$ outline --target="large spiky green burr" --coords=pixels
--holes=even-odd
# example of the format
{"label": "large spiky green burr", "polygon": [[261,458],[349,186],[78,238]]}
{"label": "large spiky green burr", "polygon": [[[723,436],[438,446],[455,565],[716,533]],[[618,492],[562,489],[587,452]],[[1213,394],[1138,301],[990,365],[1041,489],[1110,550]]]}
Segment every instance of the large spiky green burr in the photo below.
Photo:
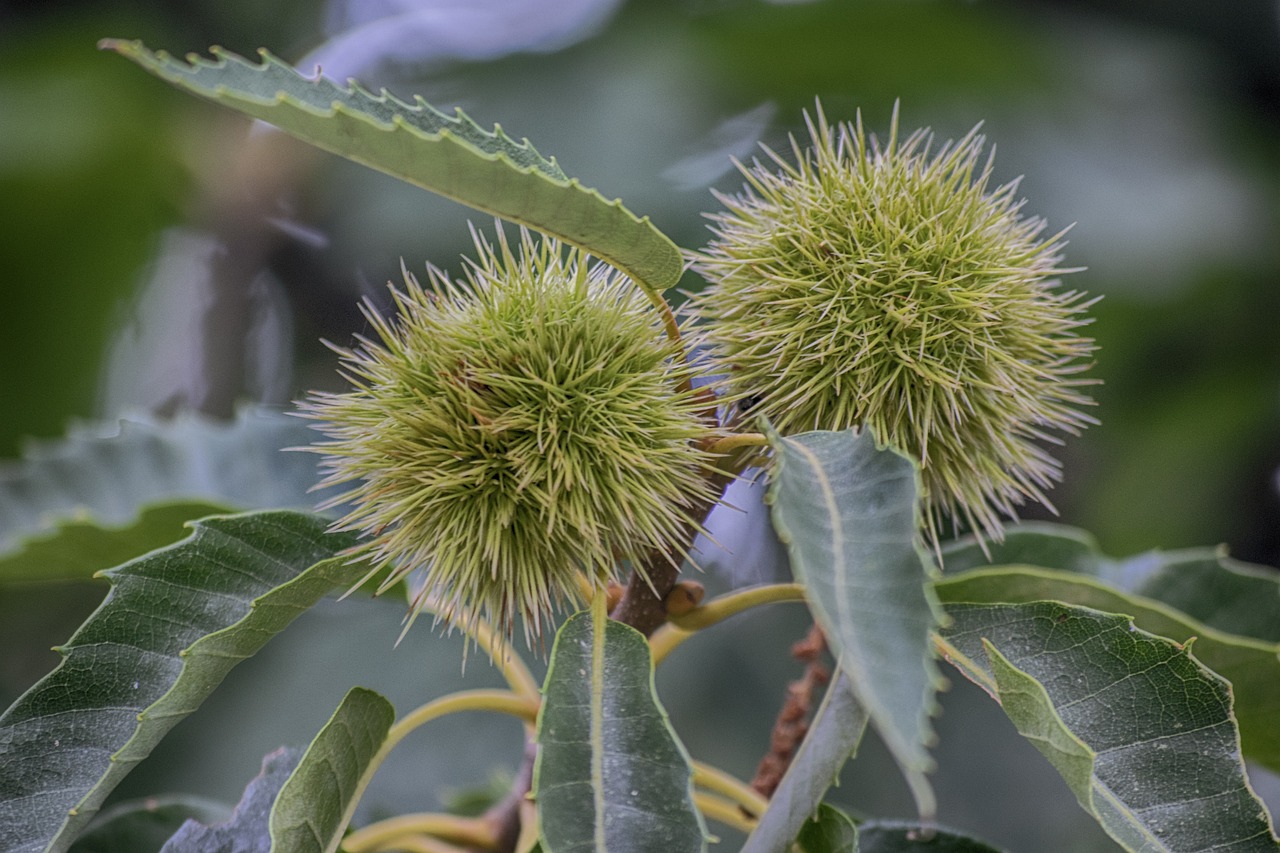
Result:
{"label": "large spiky green burr", "polygon": [[313,448],[324,454],[325,484],[350,486],[334,503],[351,507],[337,526],[368,534],[366,550],[376,565],[387,567],[383,589],[419,569],[426,572],[421,602],[454,622],[481,613],[506,628],[521,619],[527,638],[539,634],[548,615],[564,603],[581,600],[582,578],[595,585],[615,578],[626,563],[639,567],[656,552],[678,562],[686,548],[694,510],[714,499],[707,480],[713,457],[703,448],[714,427],[702,418],[707,404],[688,389],[689,368],[646,297],[627,277],[547,238],[538,243],[525,231],[513,247],[500,231],[495,244],[476,237],[477,254],[460,282],[429,266],[426,288],[407,273],[405,288],[393,291],[396,315],[388,319],[368,305],[364,311],[378,338],[341,351],[352,391],[314,394],[302,407],[328,438]]}
{"label": "large spiky green burr", "polygon": [[693,302],[731,389],[784,434],[816,429],[868,428],[882,441],[919,459],[928,505],[928,532],[935,542],[947,516],[985,536],[1000,538],[1003,519],[1028,499],[1047,503],[1045,492],[1060,476],[1060,465],[1045,447],[1094,420],[1080,409],[1091,402],[1081,390],[1093,343],[1080,333],[1090,303],[1081,293],[1060,287],[1062,235],[1045,236],[1044,220],[1023,214],[1015,182],[992,187],[992,162],[977,131],[937,147],[927,129],[899,136],[896,113],[887,141],[867,137],[861,122],[831,126],[820,111],[808,121],[809,145],[793,142],[794,163],[770,151],[768,160],[741,167],[747,182],[740,194],[718,196],[725,208],[712,216],[714,237],[693,263],[711,285]]}

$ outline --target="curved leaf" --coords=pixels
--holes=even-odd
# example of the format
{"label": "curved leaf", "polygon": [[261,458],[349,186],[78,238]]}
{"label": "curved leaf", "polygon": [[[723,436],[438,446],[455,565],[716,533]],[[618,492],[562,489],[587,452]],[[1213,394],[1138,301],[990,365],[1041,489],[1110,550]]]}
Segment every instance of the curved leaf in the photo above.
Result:
{"label": "curved leaf", "polygon": [[1012,524],[1006,527],[1003,539],[999,541],[988,538],[982,541],[972,536],[966,536],[943,545],[941,554],[944,573],[951,574],[992,565],[1032,565],[1095,574],[1102,561],[1096,540],[1089,532],[1080,529],[1048,522],[1031,521]]}
{"label": "curved leaf", "polygon": [[1217,631],[1280,644],[1280,570],[1229,559],[1224,548],[1193,548],[1165,552],[1154,551],[1119,560],[1103,556],[1091,534],[1067,526],[1044,523],[1025,523],[1008,529],[1004,543],[988,543],[989,557],[969,538],[950,544],[943,554],[948,575],[993,565],[1024,565],[1065,570],[1091,577],[1122,591],[1158,601]]}
{"label": "curved leaf", "polygon": [[190,532],[187,525],[193,519],[236,511],[232,507],[206,502],[176,502],[140,506],[134,521],[120,525],[106,525],[90,520],[69,519],[55,521],[49,531],[16,541],[14,551],[0,558],[0,583],[47,582],[91,578],[96,572],[181,540]]}
{"label": "curved leaf", "polygon": [[847,762],[855,754],[866,727],[868,716],[853,695],[847,675],[841,673],[829,688],[811,723],[809,730],[763,814],[740,853],[770,853],[786,849],[791,841],[801,834],[807,823],[819,808],[823,797]]}
{"label": "curved leaf", "polygon": [[809,603],[850,680],[853,691],[907,779],[922,815],[931,816],[935,801],[925,774],[934,766],[925,748],[935,738],[929,719],[936,710],[935,691],[944,684],[933,657],[930,636],[942,617],[928,582],[935,572],[919,540],[918,471],[909,459],[889,449],[878,449],[870,432],[838,432],[817,431],[789,437],[769,436],[777,458],[770,491],[774,524],[788,548],[796,578],[805,585]]}
{"label": "curved leaf", "polygon": [[191,536],[185,541],[104,573],[113,584],[107,598],[61,650],[64,661],[0,716],[0,852],[65,851],[108,794],[174,725],[194,710],[236,664],[250,656],[301,613],[334,588],[352,586],[368,568],[334,556],[354,543],[353,536],[326,534],[326,518],[277,510],[197,521]]}
{"label": "curved leaf", "polygon": [[1182,644],[1194,640],[1197,660],[1231,683],[1244,756],[1280,771],[1280,660],[1280,645],[1233,635],[1211,628],[1158,601],[1119,591],[1093,578],[1069,572],[1027,567],[1007,567],[970,571],[936,584],[936,591],[945,603],[1023,603],[1052,600],[1130,616],[1138,628]]}
{"label": "curved leaf", "polygon": [[[1230,682],[1245,756],[1280,772],[1280,618],[1280,572],[1227,559],[1219,549],[1192,549],[1113,560],[1100,554],[1091,536],[1075,529],[1040,523],[1012,527],[1004,543],[989,543],[989,558],[970,542],[953,545],[947,550],[947,578],[936,585],[943,602],[1008,603],[1054,600],[1132,616],[1137,627],[1180,643],[1196,638],[1196,658]],[[987,559],[1002,565],[986,567]]]}
{"label": "curved leaf", "polygon": [[231,816],[222,823],[207,824],[193,820],[186,822],[162,848],[161,853],[225,853],[229,851],[255,851],[263,849],[268,835],[268,823],[272,805],[286,781],[295,770],[302,756],[301,750],[290,747],[282,747],[263,757],[260,773],[247,785]]}
{"label": "curved leaf", "polygon": [[228,509],[309,508],[319,499],[309,491],[319,479],[314,455],[280,452],[282,448],[309,443],[315,434],[304,421],[264,409],[243,409],[229,424],[189,412],[166,422],[147,417],[73,428],[64,439],[31,444],[22,460],[0,466],[0,583],[83,577],[186,537],[185,521]]}
{"label": "curved leaf", "polygon": [[373,691],[357,687],[348,692],[330,720],[312,742],[298,766],[281,790],[271,811],[270,822],[271,850],[287,853],[331,852],[337,850],[350,819],[362,778],[383,744],[396,716],[390,701]]}
{"label": "curved leaf", "polygon": [[849,817],[837,809],[825,803],[821,803],[812,817],[804,825],[795,842],[802,853],[859,853],[859,836],[858,829]]}
{"label": "curved leaf", "polygon": [[459,110],[453,117],[437,111],[419,97],[412,106],[384,92],[377,97],[355,85],[344,87],[318,76],[310,80],[264,50],[258,66],[215,46],[213,62],[191,54],[184,63],[163,52],[152,53],[140,43],[109,39],[99,45],[127,57],[151,73],[183,89],[272,124],[309,143],[493,215],[552,234],[611,263],[653,293],[660,293],[679,281],[684,265],[678,248],[646,218],[638,218],[621,205],[567,177],[553,161],[542,158],[526,140],[517,144],[496,127],[492,133],[483,130]]}
{"label": "curved leaf", "polygon": [[589,850],[606,853],[705,851],[705,827],[692,799],[692,767],[657,698],[648,643],[640,632],[592,611],[573,615],[561,628],[554,643],[537,730],[539,749],[533,788],[541,825],[543,849],[549,853]]}
{"label": "curved leaf", "polygon": [[946,608],[954,623],[942,635],[951,661],[998,700],[1019,731],[1052,762],[1083,806],[1117,842],[1130,851],[1211,851],[1237,853],[1280,850],[1264,806],[1248,786],[1231,709],[1229,684],[1191,657],[1190,648],[1137,629],[1126,617],[1050,602],[1026,604],[951,605]]}

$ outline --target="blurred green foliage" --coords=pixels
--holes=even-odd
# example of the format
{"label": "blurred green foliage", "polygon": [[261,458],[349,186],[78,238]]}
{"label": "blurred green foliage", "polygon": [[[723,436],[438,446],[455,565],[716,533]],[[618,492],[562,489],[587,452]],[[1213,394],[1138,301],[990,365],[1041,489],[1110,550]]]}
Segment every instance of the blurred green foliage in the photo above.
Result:
{"label": "blurred green foliage", "polygon": [[5,286],[4,334],[0,336],[0,359],[9,366],[0,389],[0,452],[11,456],[24,434],[60,435],[70,415],[91,415],[101,359],[113,325],[153,247],[157,230],[177,221],[188,183],[172,152],[177,98],[145,85],[126,69],[107,65],[90,49],[100,22],[85,21],[56,25],[43,21],[3,40],[0,56],[0,272]]}
{"label": "blurred green foliage", "polygon": [[[619,196],[686,246],[697,247],[707,234],[699,212],[716,206],[706,186],[733,191],[740,183],[727,158],[751,159],[757,140],[783,150],[817,95],[833,120],[861,109],[869,131],[883,131],[899,98],[904,128],[930,123],[944,139],[985,120],[1001,181],[1026,173],[1027,213],[1045,215],[1054,231],[1076,221],[1065,262],[1086,267],[1068,285],[1106,297],[1096,308],[1098,426],[1061,448],[1066,480],[1052,495],[1065,521],[1093,531],[1110,554],[1224,542],[1243,560],[1280,563],[1280,239],[1280,41],[1270,0],[1106,3],[1102,0],[817,0],[811,3],[632,1],[596,34],[552,52],[520,50],[479,63],[425,56],[372,69],[364,82],[466,109],[483,124],[496,121],[608,196]],[[287,204],[218,205],[210,187],[251,194],[252,184],[230,174],[242,128],[92,46],[101,36],[139,37],[179,54],[219,44],[248,55],[260,45],[294,61],[320,42],[332,3],[133,0],[110,4],[85,2],[0,4],[0,357],[7,366],[0,388],[0,456],[14,456],[24,435],[60,436],[69,418],[116,415],[99,407],[110,342],[132,315],[167,228],[193,227],[233,253],[254,233],[245,276],[268,269],[288,299],[296,343],[284,345],[292,396],[334,381],[335,358],[315,341],[322,336],[343,344],[364,325],[354,306],[363,294],[382,300],[383,283],[428,260],[453,269],[469,242],[463,209],[331,157],[318,162],[281,193]],[[699,692],[662,691],[695,752],[748,776],[774,708],[743,708],[731,737],[705,711],[738,695],[778,696],[789,671],[784,646],[805,628],[780,616],[728,633],[709,676],[677,656],[660,677],[675,684],[703,677]],[[0,645],[18,650],[0,662],[0,701],[11,697],[55,662],[45,650],[83,617],[94,596],[30,592],[0,600]],[[1009,827],[1006,843],[1028,849],[1101,850],[1056,782],[1003,776],[987,791],[943,783],[944,818],[968,826],[997,798],[1056,796],[1064,806],[1044,809],[1038,836]],[[844,791],[867,808],[909,811],[903,791],[871,748],[858,760]],[[948,700],[957,717],[943,717],[942,763],[978,763],[962,726],[982,703],[965,688]],[[149,777],[130,778],[134,795],[192,779],[177,769],[203,724],[193,717]],[[227,701],[239,701],[293,661],[267,658],[242,673]],[[747,643],[777,649],[778,670],[761,675],[736,656]],[[223,799],[257,769],[255,757],[211,774]],[[76,599],[79,612],[40,614],[40,601]],[[482,783],[493,766],[479,761],[457,785]],[[201,719],[239,720],[228,705],[213,707]],[[392,628],[373,644],[391,653]]]}
{"label": "blurred green foliage", "polygon": [[[782,149],[817,95],[834,118],[861,109],[870,130],[883,129],[894,101],[901,100],[904,126],[931,122],[942,136],[955,136],[982,119],[1000,151],[996,173],[1005,180],[1027,172],[1028,212],[1045,214],[1054,229],[1078,220],[1066,260],[1089,267],[1069,284],[1106,297],[1097,309],[1100,426],[1065,448],[1066,482],[1055,495],[1064,519],[1094,530],[1111,551],[1226,541],[1244,558],[1274,562],[1280,554],[1280,504],[1272,478],[1280,459],[1280,342],[1272,333],[1280,252],[1272,244],[1280,213],[1277,109],[1280,68],[1256,42],[1275,37],[1212,17],[1206,4],[1128,6],[1113,13],[1094,4],[867,0],[778,4],[741,2],[626,4],[600,34],[548,54],[517,51],[489,62],[399,61],[371,72],[369,83],[459,104],[530,139],[584,181],[624,200],[689,246],[703,240],[699,211],[714,205],[707,193],[663,176],[686,158],[752,157],[751,137],[720,146],[713,133],[723,120],[765,104],[761,141]],[[0,389],[0,454],[13,455],[23,435],[58,436],[68,417],[98,415],[104,358],[112,334],[125,322],[166,227],[193,223],[225,238],[207,213],[199,169],[211,156],[189,141],[222,132],[211,113],[90,48],[100,35],[144,36],[179,53],[219,43],[248,53],[260,44],[299,59],[340,5],[297,0],[269,14],[253,3],[192,3],[185,15],[159,0],[132,0],[105,12],[93,3],[18,6],[0,34],[0,265],[8,297],[0,346],[11,371]],[[360,324],[353,303],[397,276],[399,260],[455,265],[467,242],[459,209],[342,163],[326,161],[294,187],[297,222],[327,237],[327,248],[308,247],[262,225],[273,243],[259,261],[284,281],[299,329],[293,394],[331,380],[328,356],[312,342],[322,334],[340,341]],[[739,180],[722,169],[707,171],[702,182],[732,190]],[[1248,3],[1236,15],[1248,21],[1263,4]]]}

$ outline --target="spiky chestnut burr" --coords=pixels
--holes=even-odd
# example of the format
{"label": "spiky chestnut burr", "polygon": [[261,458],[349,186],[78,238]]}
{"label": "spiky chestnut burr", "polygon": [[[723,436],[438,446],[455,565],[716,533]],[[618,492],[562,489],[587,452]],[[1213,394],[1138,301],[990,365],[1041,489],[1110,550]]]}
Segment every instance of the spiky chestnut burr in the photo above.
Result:
{"label": "spiky chestnut burr", "polygon": [[426,582],[417,606],[434,597],[433,608],[455,621],[481,612],[507,630],[521,617],[527,640],[540,633],[545,619],[566,602],[580,601],[580,572],[597,585],[616,578],[621,560],[640,567],[656,551],[678,561],[685,551],[692,509],[714,499],[706,478],[714,459],[703,447],[713,428],[700,417],[707,404],[688,391],[688,368],[646,298],[628,278],[547,238],[538,243],[523,229],[514,248],[500,229],[495,245],[476,234],[477,257],[457,282],[429,265],[427,289],[406,272],[406,288],[392,291],[398,318],[388,320],[368,304],[363,310],[379,341],[360,338],[355,349],[340,349],[344,374],[355,387],[346,393],[315,393],[300,408],[328,438],[311,448],[324,454],[325,484],[355,484],[330,503],[352,505],[336,527],[367,533],[367,552],[387,573],[379,588],[388,588],[416,569],[425,569]]}
{"label": "spiky chestnut burr", "polygon": [[899,138],[896,109],[887,143],[867,138],[860,120],[831,127],[819,107],[816,119],[806,116],[811,142],[804,150],[793,138],[794,165],[766,148],[771,162],[740,167],[748,183],[738,195],[717,195],[726,209],[711,216],[714,238],[692,263],[711,285],[693,301],[731,389],[784,434],[816,429],[871,428],[876,438],[919,459],[928,503],[927,532],[936,543],[946,516],[997,540],[1005,517],[1028,498],[1048,504],[1044,491],[1060,478],[1060,464],[1040,446],[1095,421],[1079,409],[1092,401],[1080,391],[1093,342],[1078,333],[1091,303],[1079,292],[1060,289],[1062,234],[1045,238],[1043,219],[1023,216],[1016,181],[989,190],[993,165],[977,130],[935,149],[928,129]]}

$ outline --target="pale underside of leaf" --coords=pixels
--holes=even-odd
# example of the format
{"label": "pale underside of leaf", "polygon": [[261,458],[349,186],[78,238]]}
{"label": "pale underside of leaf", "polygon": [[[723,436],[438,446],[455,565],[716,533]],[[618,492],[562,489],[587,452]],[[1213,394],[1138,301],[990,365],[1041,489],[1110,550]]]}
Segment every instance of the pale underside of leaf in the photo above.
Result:
{"label": "pale underside of leaf", "polygon": [[918,472],[912,461],[888,449],[878,449],[870,433],[845,432],[813,432],[791,437],[770,437],[777,455],[770,493],[774,524],[787,547],[797,579],[805,585],[808,601],[859,701],[906,776],[923,816],[932,816],[935,800],[925,775],[933,766],[925,747],[935,739],[929,718],[936,710],[935,692],[944,684],[933,656],[930,636],[942,616],[929,584],[934,570],[919,541]]}
{"label": "pale underside of leaf", "polygon": [[247,785],[231,816],[224,821],[208,823],[193,819],[183,824],[176,833],[165,842],[159,853],[223,853],[227,851],[260,850],[268,833],[268,824],[271,807],[282,787],[296,768],[302,756],[302,751],[294,747],[281,747],[263,758],[260,772]]}
{"label": "pale underside of leaf", "polygon": [[0,466],[0,583],[81,578],[186,537],[184,522],[218,512],[270,508],[309,508],[322,498],[310,492],[319,479],[313,455],[282,452],[282,448],[308,443],[315,434],[303,421],[272,410],[245,408],[230,422],[217,421],[191,412],[163,421],[143,414],[111,423],[82,425],[71,429],[65,438],[31,444],[21,460]]}
{"label": "pale underside of leaf", "polygon": [[183,89],[272,124],[309,143],[480,210],[557,237],[611,263],[652,294],[659,294],[679,281],[684,265],[679,249],[650,222],[565,175],[555,162],[541,157],[527,141],[516,143],[497,128],[486,132],[459,111],[452,117],[436,110],[420,98],[410,105],[384,92],[375,96],[356,85],[340,86],[320,76],[309,79],[263,50],[261,64],[255,64],[215,47],[213,61],[193,55],[185,63],[162,52],[153,53],[138,42],[106,40],[101,45],[122,54],[155,75]]}
{"label": "pale underside of leaf", "polygon": [[1058,769],[1083,806],[1118,843],[1132,851],[1272,853],[1280,849],[1264,806],[1248,786],[1231,709],[1229,684],[1195,660],[1188,648],[1137,629],[1126,617],[1053,602],[947,606],[954,623],[941,636],[949,658],[965,674],[997,698],[1015,725]]}
{"label": "pale underside of leaf", "polygon": [[842,767],[855,754],[866,727],[868,716],[853,696],[847,676],[842,673],[831,684],[811,723],[809,730],[756,827],[740,853],[772,853],[786,848],[817,810],[826,792],[835,781]]}

